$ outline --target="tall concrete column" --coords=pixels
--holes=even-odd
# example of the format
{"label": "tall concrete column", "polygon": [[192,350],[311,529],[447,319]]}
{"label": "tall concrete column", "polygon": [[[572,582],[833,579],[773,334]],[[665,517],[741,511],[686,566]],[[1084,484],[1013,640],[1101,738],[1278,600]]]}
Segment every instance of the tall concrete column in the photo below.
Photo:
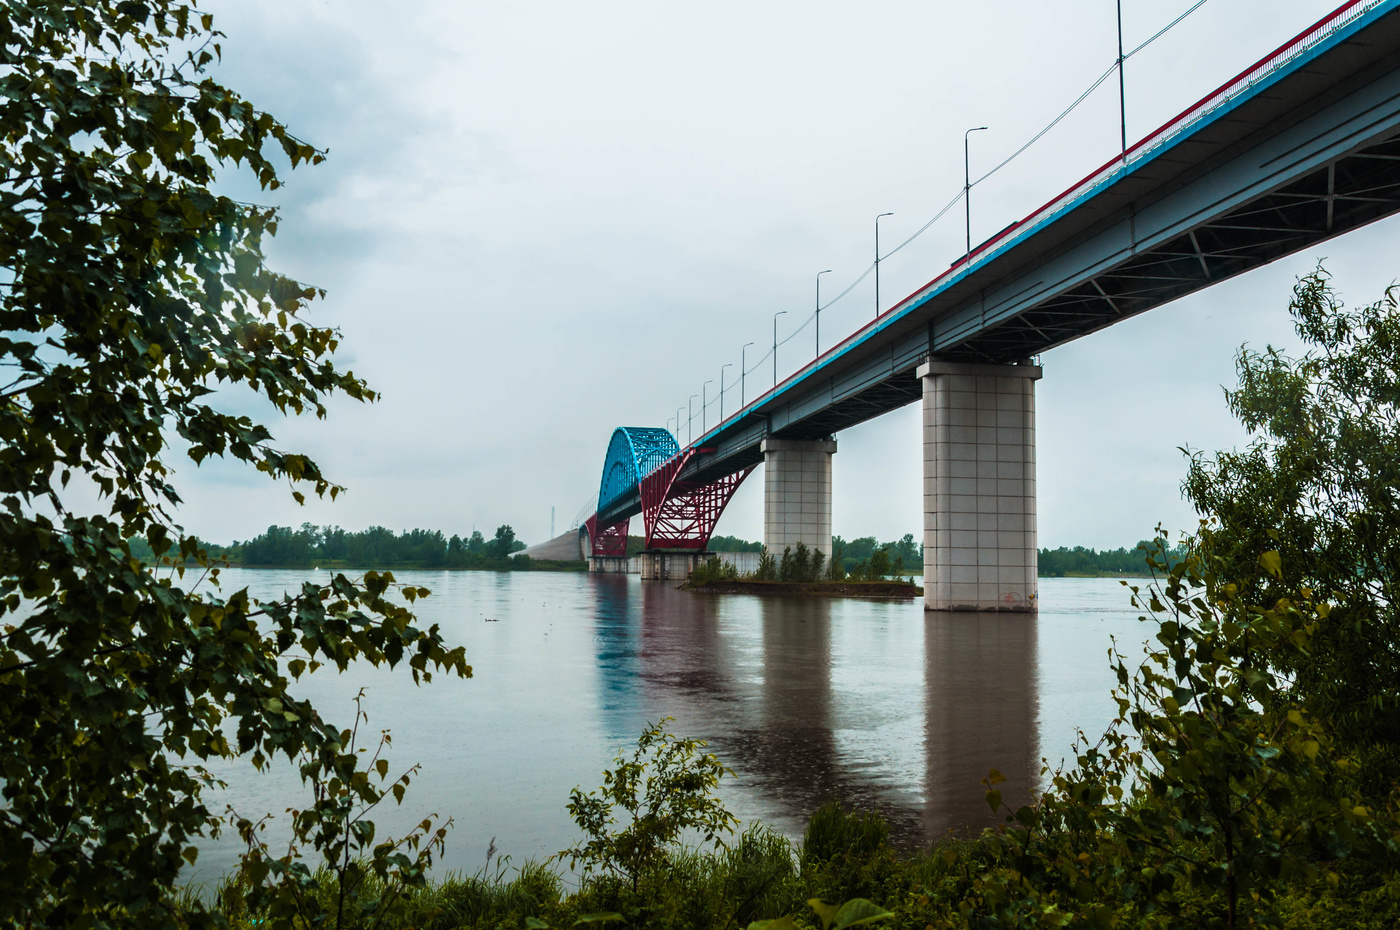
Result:
{"label": "tall concrete column", "polygon": [[924,488],[924,572],[925,606],[927,610],[1037,610],[1037,542],[1036,527],[1034,382],[1042,376],[1040,367],[1029,365],[980,365],[928,361],[917,370],[923,382]]}
{"label": "tall concrete column", "polygon": [[831,478],[832,457],[838,446],[834,440],[805,441],[769,439],[762,442],[765,467],[765,499],[764,544],[774,557],[781,558],[785,547],[795,547],[800,541],[810,549],[818,549],[829,557],[831,553]]}

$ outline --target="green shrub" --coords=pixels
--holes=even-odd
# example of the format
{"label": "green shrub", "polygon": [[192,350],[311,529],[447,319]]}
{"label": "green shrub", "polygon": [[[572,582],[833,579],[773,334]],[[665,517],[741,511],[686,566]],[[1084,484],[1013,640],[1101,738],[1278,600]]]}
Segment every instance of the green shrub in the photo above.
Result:
{"label": "green shrub", "polygon": [[776,560],[769,551],[765,548],[760,558],[759,569],[754,573],[753,579],[761,581],[774,581],[778,580],[778,569]]}
{"label": "green shrub", "polygon": [[560,903],[562,887],[560,878],[543,863],[527,862],[512,879],[507,877],[508,860],[503,860],[495,874],[479,873],[470,877],[454,872],[409,900],[405,915],[405,925],[423,930],[451,930],[455,928],[497,924],[510,919],[522,919]]}
{"label": "green shrub", "polygon": [[733,921],[741,927],[754,920],[779,917],[793,908],[793,901],[800,900],[796,857],[788,840],[759,824],[754,824],[744,831],[737,842],[720,853],[723,860],[722,877],[722,893],[733,908]]}
{"label": "green shrub", "polygon": [[833,549],[827,572],[828,580],[836,582],[844,581],[847,576],[844,557],[844,547],[839,541],[839,537],[835,537],[832,544]]}
{"label": "green shrub", "polygon": [[812,865],[851,856],[869,856],[889,843],[889,826],[877,812],[847,812],[839,801],[830,801],[820,807],[812,816],[805,831],[800,860],[804,871]]}
{"label": "green shrub", "polygon": [[832,800],[813,813],[806,829],[800,856],[801,873],[808,890],[825,899],[880,898],[894,864],[893,852],[889,845],[890,833],[888,823],[879,813],[871,811],[846,811],[839,802]]}
{"label": "green shrub", "polygon": [[825,562],[825,554],[819,549],[809,549],[804,543],[798,542],[795,548],[785,548],[782,559],[777,568],[777,580],[789,583],[812,583],[822,579]]}
{"label": "green shrub", "polygon": [[713,582],[738,580],[739,575],[735,564],[725,562],[717,557],[713,557],[699,564],[693,569],[688,577],[688,583],[697,586]]}
{"label": "green shrub", "polygon": [[806,546],[802,543],[798,543],[796,551],[789,547],[785,547],[779,567],[779,577],[782,582],[799,582],[808,570],[809,554]]}
{"label": "green shrub", "polygon": [[664,718],[643,730],[630,757],[617,756],[616,768],[604,771],[604,786],[585,795],[578,787],[571,794],[568,811],[587,837],[555,857],[569,860],[571,868],[582,862],[586,874],[601,870],[629,882],[635,894],[642,878],[666,864],[686,830],[702,833],[704,843],[723,844],[719,834],[732,832],[739,821],[728,812],[714,792],[723,776],[735,774],[711,754],[703,751],[708,744],[701,740],[675,737],[663,728],[672,718]]}

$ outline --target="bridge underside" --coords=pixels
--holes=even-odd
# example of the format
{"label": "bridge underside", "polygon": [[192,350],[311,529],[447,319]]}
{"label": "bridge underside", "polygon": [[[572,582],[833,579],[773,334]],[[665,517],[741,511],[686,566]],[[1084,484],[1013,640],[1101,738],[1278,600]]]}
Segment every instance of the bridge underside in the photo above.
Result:
{"label": "bridge underside", "polygon": [[969,363],[1008,364],[1024,360],[1085,335],[1375,221],[1400,212],[1400,139],[1400,135],[1367,145],[1215,219],[1131,251],[1126,259],[1087,276],[1060,292],[1002,322],[974,332],[959,341],[948,338],[945,327],[934,323],[932,337],[915,336],[922,353],[896,346],[886,377],[774,432],[780,438],[819,439],[919,400],[924,389],[914,370],[924,357]]}
{"label": "bridge underside", "polygon": [[1142,252],[1012,319],[938,353],[940,358],[971,362],[1008,363],[1031,356],[1236,275],[1297,252],[1400,210],[1400,140],[1399,136],[1356,151],[1234,211]]}

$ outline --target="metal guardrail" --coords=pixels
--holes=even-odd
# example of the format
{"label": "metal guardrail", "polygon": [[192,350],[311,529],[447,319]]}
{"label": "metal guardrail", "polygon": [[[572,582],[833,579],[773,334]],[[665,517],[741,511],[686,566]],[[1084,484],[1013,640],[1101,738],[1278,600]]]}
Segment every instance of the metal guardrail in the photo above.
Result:
{"label": "metal guardrail", "polygon": [[[1018,232],[1039,224],[1119,173],[1123,173],[1217,110],[1351,22],[1390,0],[1350,0],[1289,41],[1189,107],[1145,137],[1028,216],[1010,225],[974,249],[968,264]],[[960,262],[954,265],[967,267]]]}

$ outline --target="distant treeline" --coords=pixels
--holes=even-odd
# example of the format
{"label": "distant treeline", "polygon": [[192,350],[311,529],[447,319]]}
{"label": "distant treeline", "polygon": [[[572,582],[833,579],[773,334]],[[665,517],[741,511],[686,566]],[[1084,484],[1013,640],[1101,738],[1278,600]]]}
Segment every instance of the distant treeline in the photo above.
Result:
{"label": "distant treeline", "polygon": [[[527,547],[508,525],[499,526],[489,540],[478,530],[465,537],[417,528],[397,533],[379,525],[357,532],[305,523],[298,528],[275,526],[248,540],[227,545],[201,542],[212,558],[247,567],[440,568],[514,569],[576,567],[584,563],[543,563],[510,555]],[[1081,547],[1039,550],[1039,575],[1048,577],[1146,574],[1144,541],[1136,547],[1103,550]],[[878,551],[883,553],[880,564],[902,563],[905,571],[921,571],[924,546],[907,533],[898,541],[879,542],[873,535],[846,540],[838,535],[832,538],[833,558],[839,560],[848,574],[870,564]],[[763,552],[763,543],[730,536],[712,536],[709,549],[715,552]],[[152,562],[156,558],[144,538],[130,540],[132,554]],[[628,537],[629,555],[642,551],[644,540],[640,537]]]}
{"label": "distant treeline", "polygon": [[415,529],[397,533],[379,525],[357,532],[347,531],[339,527],[319,527],[304,523],[298,531],[287,527],[271,526],[262,534],[235,546],[240,550],[240,563],[250,566],[291,566],[328,563],[368,567],[391,567],[410,564],[427,568],[468,567],[474,563],[501,562],[513,552],[526,548],[508,524],[498,527],[493,538],[488,540],[477,530],[465,539],[455,534],[448,538],[440,531]]}
{"label": "distant treeline", "polygon": [[[1097,551],[1091,548],[1080,547],[1039,550],[1038,565],[1038,575],[1045,577],[1121,575],[1147,575],[1146,554],[1141,547],[1153,547],[1152,543],[1143,540],[1136,547]],[[1167,560],[1170,565],[1184,554],[1177,550],[1167,552]]]}
{"label": "distant treeline", "polygon": [[[356,532],[337,527],[320,527],[307,523],[298,528],[270,525],[266,531],[246,541],[235,541],[230,545],[204,544],[211,557],[248,567],[334,567],[380,569],[405,568],[449,568],[520,569],[546,567],[526,557],[509,558],[511,554],[526,548],[509,524],[500,526],[489,540],[478,530],[465,537],[455,534],[449,537],[440,531],[415,529],[397,533],[380,525]],[[149,561],[155,558],[144,538],[131,540],[132,554]]]}
{"label": "distant treeline", "polygon": [[713,535],[710,541],[709,550],[715,552],[762,552],[764,548],[762,542],[751,542],[732,536]]}
{"label": "distant treeline", "polygon": [[[1145,540],[1134,547],[1102,550],[1083,547],[1047,549],[1039,549],[1039,575],[1051,577],[1117,575],[1146,575],[1146,554],[1139,547],[1149,545]],[[876,551],[884,551],[891,565],[899,558],[907,571],[920,570],[924,561],[923,545],[915,541],[914,534],[905,534],[900,540],[880,542],[873,535],[846,540],[838,535],[831,538],[834,557],[840,559],[847,572],[853,572],[863,564],[869,564]],[[733,537],[715,536],[709,548],[713,551],[743,551],[760,552],[764,549],[760,542],[749,542]],[[1180,553],[1168,553],[1169,562]]]}
{"label": "distant treeline", "polygon": [[[750,542],[734,536],[713,535],[710,540],[707,551],[716,552],[750,552],[761,553],[764,548],[762,542]],[[645,548],[645,537],[641,536],[629,535],[627,545],[627,555],[632,556],[642,552]]]}
{"label": "distant treeline", "polygon": [[857,573],[861,566],[870,564],[877,551],[884,551],[885,557],[879,562],[894,565],[898,560],[905,571],[920,570],[923,563],[923,545],[915,542],[914,534],[905,534],[899,541],[878,542],[875,536],[860,537],[847,541],[837,534],[832,537],[833,558],[841,560],[846,573]]}

